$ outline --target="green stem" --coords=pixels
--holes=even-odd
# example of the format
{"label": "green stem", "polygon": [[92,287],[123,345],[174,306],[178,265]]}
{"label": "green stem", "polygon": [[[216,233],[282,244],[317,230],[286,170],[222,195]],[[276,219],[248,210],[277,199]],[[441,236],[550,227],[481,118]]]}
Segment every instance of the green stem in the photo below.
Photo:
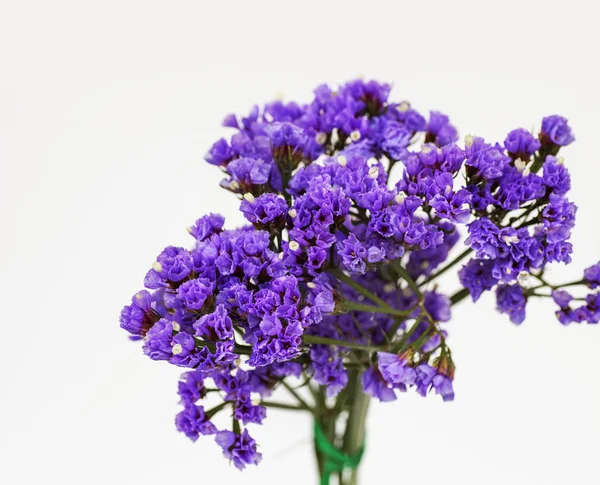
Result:
{"label": "green stem", "polygon": [[378,305],[380,307],[389,308],[393,308],[379,297],[375,294],[367,289],[359,283],[354,280],[341,271],[337,269],[331,269],[327,271],[334,276],[340,281],[348,286],[349,286],[359,293]]}
{"label": "green stem", "polygon": [[423,286],[437,278],[446,272],[474,251],[470,248],[468,248],[460,254],[441,269],[434,274],[425,279],[419,286]]}
{"label": "green stem", "polygon": [[[350,392],[351,397],[349,414],[343,441],[343,450],[348,455],[354,455],[360,451],[364,446],[365,438],[366,420],[370,398],[362,389],[361,376],[363,372],[355,371],[351,371],[349,376]],[[350,478],[345,485],[357,485],[358,481],[358,467],[352,469]]]}
{"label": "green stem", "polygon": [[316,344],[331,345],[368,351],[381,351],[385,349],[385,347],[379,346],[374,346],[350,342],[338,340],[330,338],[313,335],[308,335],[304,334],[302,338],[304,343]]}
{"label": "green stem", "polygon": [[458,303],[468,296],[469,295],[469,291],[465,288],[463,288],[450,297],[450,301],[451,299],[451,304],[454,305]]}
{"label": "green stem", "polygon": [[417,285],[408,272],[401,264],[398,260],[391,262],[393,268],[394,268],[401,278],[405,280],[408,285],[414,292],[420,301],[423,296],[418,285]]}
{"label": "green stem", "polygon": [[414,332],[417,328],[423,319],[425,317],[421,314],[417,319],[409,330],[405,333],[400,341],[394,346],[393,351],[394,352],[398,352],[402,351],[404,346],[410,337]]}
{"label": "green stem", "polygon": [[342,307],[347,311],[358,311],[370,313],[379,313],[392,315],[401,317],[405,317],[409,316],[413,312],[409,311],[404,311],[398,310],[390,306],[384,306],[386,307],[371,305],[367,305],[347,300],[342,303]]}
{"label": "green stem", "polygon": [[283,403],[268,401],[261,401],[261,405],[262,405],[266,407],[279,409],[290,410],[299,410],[306,411],[306,409],[305,408],[301,406],[297,406]]}
{"label": "green stem", "polygon": [[283,385],[296,399],[298,401],[301,408],[310,412],[315,416],[317,415],[315,409],[308,404],[296,391],[293,387],[288,384],[285,380],[281,381]]}

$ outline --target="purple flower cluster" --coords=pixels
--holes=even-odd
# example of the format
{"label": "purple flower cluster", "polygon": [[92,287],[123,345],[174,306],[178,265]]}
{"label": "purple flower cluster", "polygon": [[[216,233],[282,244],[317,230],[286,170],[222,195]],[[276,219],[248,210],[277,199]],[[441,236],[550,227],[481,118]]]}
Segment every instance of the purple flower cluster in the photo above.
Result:
{"label": "purple flower cluster", "polygon": [[[238,468],[259,463],[261,456],[246,426],[264,422],[271,393],[282,385],[298,398],[288,379],[302,378],[317,400],[342,399],[351,382],[381,401],[390,401],[411,387],[424,396],[433,391],[447,401],[453,399],[454,364],[443,324],[451,319],[451,306],[469,293],[475,302],[485,291],[496,288],[497,308],[517,323],[524,321],[527,299],[541,295],[520,283],[529,274],[543,282],[543,270],[549,262],[569,262],[572,249],[568,240],[575,221],[576,206],[566,199],[571,179],[557,150],[574,140],[566,120],[556,115],[544,119],[538,137],[521,128],[510,132],[501,146],[467,135],[464,146],[457,145],[458,133],[446,115],[433,110],[427,120],[406,102],[390,102],[390,85],[356,79],[337,88],[318,86],[309,104],[276,102],[254,107],[246,117],[227,116],[222,124],[235,132],[230,138],[217,141],[205,156],[208,163],[220,167],[226,175],[221,185],[240,199],[240,211],[251,225],[238,229],[224,229],[224,218],[214,213],[203,217],[188,229],[194,240],[192,249],[170,246],[160,253],[144,278],[144,287],[121,312],[121,327],[142,342],[145,355],[188,369],[178,384],[183,410],[176,416],[176,428],[194,441],[201,435],[214,435],[225,456]],[[597,293],[588,296],[583,307],[570,309],[574,298],[555,285],[554,297],[560,321],[599,321],[600,301]],[[457,272],[464,289],[449,297],[429,283],[472,252],[475,256]],[[591,290],[600,286],[600,265],[586,269],[584,282]],[[461,236],[460,225],[467,227],[466,251],[448,262]],[[216,419],[221,412],[228,413],[226,429]],[[311,407],[300,398],[298,408]]]}

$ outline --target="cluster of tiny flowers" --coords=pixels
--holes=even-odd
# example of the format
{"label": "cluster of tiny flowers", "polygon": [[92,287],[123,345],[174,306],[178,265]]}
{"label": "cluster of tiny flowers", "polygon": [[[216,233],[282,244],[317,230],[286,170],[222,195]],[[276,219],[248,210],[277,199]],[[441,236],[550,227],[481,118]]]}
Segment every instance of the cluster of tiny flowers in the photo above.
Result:
{"label": "cluster of tiny flowers", "polygon": [[[448,268],[443,266],[460,240],[459,226],[466,226],[465,256],[474,255],[458,272],[460,282],[475,302],[484,291],[496,288],[497,308],[517,324],[523,322],[527,300],[538,293],[521,285],[528,274],[543,280],[544,267],[551,262],[570,263],[572,248],[568,241],[577,209],[566,197],[571,179],[557,151],[575,139],[565,119],[556,115],[545,118],[538,136],[520,128],[509,133],[502,146],[469,135],[459,147],[457,131],[446,115],[433,111],[425,118],[406,102],[390,102],[390,85],[356,80],[336,88],[319,85],[310,104],[276,102],[254,107],[246,117],[227,116],[223,124],[236,132],[214,143],[205,159],[225,173],[221,186],[237,195],[247,227],[226,230],[221,215],[207,214],[188,229],[194,241],[190,248],[168,246],[158,255],[144,279],[143,288],[122,311],[120,321],[133,340],[142,340],[144,354],[187,369],[178,385],[183,410],[176,417],[176,428],[194,441],[201,435],[211,435],[238,469],[259,462],[261,455],[246,425],[263,423],[272,391],[296,377],[322,386],[326,399],[334,399],[349,383],[349,368],[361,367],[363,391],[384,402],[411,388],[424,396],[433,391],[446,401],[453,399],[454,364],[443,324],[451,319],[451,306],[468,293],[445,295],[430,283]],[[570,308],[574,298],[555,284],[551,295],[561,309],[557,313],[560,322],[585,321],[596,323],[600,317],[599,293],[588,295],[582,308]],[[593,289],[600,287],[599,265],[587,269],[582,283]],[[216,416],[228,412],[227,427],[221,429]]]}

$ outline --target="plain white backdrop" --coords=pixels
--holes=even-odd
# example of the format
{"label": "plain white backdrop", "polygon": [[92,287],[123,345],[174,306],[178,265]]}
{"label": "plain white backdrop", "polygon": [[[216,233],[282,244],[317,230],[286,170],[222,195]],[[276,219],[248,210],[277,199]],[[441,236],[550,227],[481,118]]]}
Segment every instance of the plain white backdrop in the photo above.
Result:
{"label": "plain white backdrop", "polygon": [[[573,179],[572,199],[579,204],[573,265],[552,267],[549,278],[557,282],[578,278],[583,268],[600,259],[598,212],[600,169],[598,157],[598,115],[600,111],[597,10],[589,1],[329,2],[104,1],[0,1],[0,177],[2,341],[0,355],[0,482],[4,484],[135,484],[194,483],[315,484],[309,418],[272,411],[264,427],[253,428],[265,460],[242,474],[226,462],[210,438],[193,444],[174,430],[178,369],[148,360],[118,327],[118,311],[141,286],[144,273],[164,245],[192,243],[184,228],[209,210],[225,213],[230,228],[242,222],[234,196],[218,188],[220,172],[202,161],[203,154],[225,130],[218,126],[228,112],[246,113],[254,103],[267,101],[282,92],[286,99],[307,101],[318,82],[337,83],[359,75],[394,82],[393,99],[409,99],[418,110],[438,109],[449,114],[461,131],[501,140],[511,128],[538,126],[543,115],[559,113],[569,117],[578,141],[563,151]],[[490,294],[477,303],[458,306],[448,327],[457,367],[454,403],[407,393],[393,403],[372,405],[362,483],[481,484],[508,485],[598,484],[600,442],[599,327],[563,327],[554,319],[552,303],[530,303],[528,321],[519,328],[494,311]],[[442,280],[448,293],[458,288],[455,275]]]}

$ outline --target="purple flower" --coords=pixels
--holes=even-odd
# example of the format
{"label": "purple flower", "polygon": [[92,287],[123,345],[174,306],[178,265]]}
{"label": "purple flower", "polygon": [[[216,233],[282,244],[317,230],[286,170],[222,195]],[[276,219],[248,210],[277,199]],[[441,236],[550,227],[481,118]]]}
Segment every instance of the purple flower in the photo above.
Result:
{"label": "purple flower", "polygon": [[203,406],[191,405],[187,405],[181,412],[176,415],[175,423],[178,431],[184,433],[187,437],[193,441],[197,440],[200,434],[205,435],[217,434],[217,429],[206,415]]}
{"label": "purple flower", "polygon": [[487,257],[492,258],[496,258],[499,254],[499,248],[501,245],[499,238],[499,230],[497,226],[487,218],[483,217],[474,221],[467,226],[469,235],[465,242],[467,244],[475,251],[478,258],[483,258]]}
{"label": "purple flower", "polygon": [[425,293],[424,298],[424,305],[425,309],[434,320],[444,322],[449,321],[451,317],[451,303],[449,297],[433,291]]}
{"label": "purple flower", "polygon": [[508,134],[504,142],[504,145],[507,151],[513,158],[525,161],[529,160],[531,156],[540,148],[541,144],[531,133],[524,129],[520,128],[512,131]]}
{"label": "purple flower", "polygon": [[570,190],[571,186],[570,176],[568,171],[561,162],[554,157],[549,155],[546,159],[543,165],[543,181],[546,186],[551,189],[553,194],[560,195],[565,195]]}
{"label": "purple flower", "polygon": [[343,389],[347,386],[348,380],[348,375],[341,358],[320,360],[322,361],[314,359],[314,353],[315,345],[311,350],[311,357],[313,357],[313,361],[312,365],[314,370],[314,376],[315,382],[325,387],[326,397],[334,397]]}
{"label": "purple flower", "polygon": [[393,385],[386,381],[381,372],[375,367],[369,367],[364,372],[361,378],[364,392],[378,399],[383,402],[388,402],[396,399],[396,395],[393,388]]}
{"label": "purple flower", "polygon": [[378,352],[378,368],[385,381],[392,384],[414,385],[416,378],[416,372],[409,364],[405,356],[383,352]]}
{"label": "purple flower", "polygon": [[178,366],[192,368],[196,366],[199,360],[198,351],[193,337],[185,332],[180,332],[173,337],[171,350],[172,356],[169,360],[170,363]]}
{"label": "purple flower", "polygon": [[147,276],[145,282],[146,287],[153,289],[159,288],[166,285],[170,282],[180,282],[188,276],[193,267],[193,261],[190,252],[183,248],[177,247],[169,246],[160,253]]}
{"label": "purple flower", "polygon": [[382,131],[380,145],[382,150],[388,154],[392,159],[397,160],[401,158],[406,153],[406,147],[408,147],[413,136],[413,131],[400,123],[392,121],[388,121]]}
{"label": "purple flower", "polygon": [[554,290],[552,293],[552,297],[555,303],[561,308],[566,308],[570,305],[568,304],[573,300],[573,296],[568,293],[567,291],[563,290]]}
{"label": "purple flower", "polygon": [[162,318],[148,331],[146,335],[143,349],[145,354],[149,356],[153,360],[168,360],[172,355],[172,343],[173,325],[171,321],[164,318]]}
{"label": "purple flower", "polygon": [[426,127],[427,135],[426,142],[433,141],[439,146],[447,145],[458,140],[458,133],[455,127],[450,124],[448,116],[436,111],[430,111],[430,120]]}
{"label": "purple flower", "polygon": [[452,383],[452,379],[439,371],[439,370],[427,364],[421,364],[416,369],[417,378],[415,384],[417,388],[417,392],[424,397],[431,388],[435,389],[436,393],[437,394],[441,395],[444,401],[452,401],[454,398],[454,393]]}
{"label": "purple flower", "polygon": [[160,318],[158,314],[151,309],[152,297],[147,291],[143,290],[132,296],[132,304],[123,308],[120,317],[120,326],[134,336],[139,338],[145,336],[148,331],[156,321]]}
{"label": "purple flower", "polygon": [[234,465],[241,470],[252,464],[257,465],[263,456],[259,453],[258,454],[255,440],[249,434],[245,428],[240,434],[236,434],[231,431],[226,430],[218,432],[216,436],[216,442],[223,450],[225,457],[233,461]]}
{"label": "purple flower", "polygon": [[211,341],[220,340],[226,340],[233,339],[233,326],[232,321],[223,305],[218,305],[214,312],[203,316],[193,325],[197,336],[201,336]]}
{"label": "purple flower", "polygon": [[207,239],[214,234],[220,233],[224,224],[224,219],[222,215],[212,213],[199,218],[194,225],[188,229],[188,232],[196,239],[201,242]]}
{"label": "purple flower", "polygon": [[241,202],[240,209],[248,221],[261,227],[267,227],[271,222],[273,227],[280,228],[285,224],[284,218],[289,208],[287,204],[283,198],[273,193],[267,193],[255,198],[251,194],[247,194]]}
{"label": "purple flower", "polygon": [[586,283],[589,288],[594,289],[600,286],[600,263],[598,263],[584,270],[584,279]]}
{"label": "purple flower", "polygon": [[227,164],[234,156],[233,152],[225,139],[220,139],[213,145],[209,151],[205,156],[205,160],[209,163],[213,165],[223,166]]}
{"label": "purple flower", "polygon": [[237,399],[234,406],[234,411],[233,415],[235,419],[241,421],[245,425],[250,423],[261,424],[266,416],[266,409],[264,406],[252,404],[252,400],[249,394],[247,394]]}
{"label": "purple flower", "polygon": [[494,265],[494,261],[487,259],[471,259],[458,273],[461,283],[469,292],[474,302],[477,301],[483,292],[492,289],[498,283],[498,279],[493,275]]}
{"label": "purple flower", "polygon": [[177,297],[188,310],[201,310],[207,300],[212,298],[212,294],[214,290],[214,283],[205,278],[199,278],[184,282],[177,290]]}
{"label": "purple flower", "polygon": [[338,244],[338,253],[341,257],[344,265],[350,272],[354,273],[363,274],[366,269],[366,261],[368,253],[366,248],[359,241],[354,234],[352,234],[344,241]]}
{"label": "purple flower", "polygon": [[272,165],[260,159],[244,158],[240,158],[231,162],[227,167],[227,171],[231,176],[231,180],[225,183],[225,187],[233,191],[249,192],[253,193],[254,187],[266,184],[269,180]]}
{"label": "purple flower", "polygon": [[553,144],[559,146],[565,146],[573,142],[575,139],[568,124],[567,118],[557,115],[553,115],[544,118],[542,121],[542,127],[540,135],[540,138],[543,144],[547,139]]}
{"label": "purple flower", "polygon": [[195,370],[193,371],[187,372],[182,375],[182,380],[179,381],[178,386],[178,393],[184,406],[194,404],[206,395],[206,390],[204,384],[205,373]]}
{"label": "purple flower", "polygon": [[512,285],[499,285],[496,291],[497,307],[498,311],[508,314],[512,322],[516,324],[521,324],[525,318],[525,309],[527,301],[525,290],[518,284]]}
{"label": "purple flower", "polygon": [[488,180],[494,180],[502,177],[505,167],[511,162],[511,158],[505,154],[499,145],[494,146],[488,145],[480,138],[476,138],[467,150],[467,156],[466,165],[471,168],[467,170],[467,174],[473,173],[482,178]]}

